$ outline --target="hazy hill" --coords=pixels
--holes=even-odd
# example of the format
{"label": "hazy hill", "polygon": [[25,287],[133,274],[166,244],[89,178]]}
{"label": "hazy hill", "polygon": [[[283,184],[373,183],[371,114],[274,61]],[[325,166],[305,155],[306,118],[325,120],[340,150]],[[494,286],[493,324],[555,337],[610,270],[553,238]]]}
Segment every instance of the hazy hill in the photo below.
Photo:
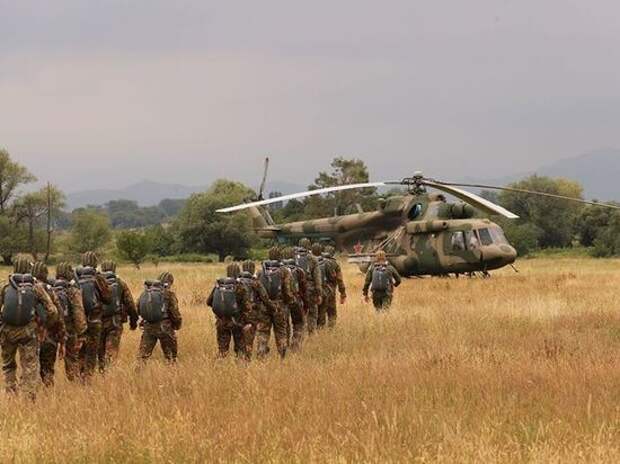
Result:
{"label": "hazy hill", "polygon": [[504,177],[491,179],[484,179],[469,177],[464,181],[475,183],[481,183],[502,186],[534,174],[553,177],[563,177],[580,182],[584,189],[585,198],[596,199],[603,201],[620,200],[620,150],[605,150],[595,151],[572,158],[565,159],[540,168],[532,172],[523,172]]}
{"label": "hazy hill", "polygon": [[[67,208],[71,210],[89,205],[102,205],[110,201],[115,200],[123,199],[135,201],[141,206],[153,206],[158,204],[162,199],[184,199],[195,193],[202,192],[208,189],[208,186],[188,186],[177,184],[169,184],[150,181],[143,181],[122,189],[100,189],[81,191],[67,194]],[[267,192],[280,192],[284,194],[296,192],[304,189],[304,186],[299,185],[287,182],[271,182],[266,188]]]}

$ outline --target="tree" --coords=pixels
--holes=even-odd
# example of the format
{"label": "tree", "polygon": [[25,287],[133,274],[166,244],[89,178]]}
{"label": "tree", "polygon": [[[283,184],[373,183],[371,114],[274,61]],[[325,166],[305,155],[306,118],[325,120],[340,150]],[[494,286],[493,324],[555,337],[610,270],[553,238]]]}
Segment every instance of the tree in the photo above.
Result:
{"label": "tree", "polygon": [[24,227],[15,224],[11,218],[5,215],[0,215],[0,255],[2,258],[5,265],[11,265],[13,256],[26,249],[27,245],[27,232]]}
{"label": "tree", "polygon": [[[318,216],[328,216],[334,214],[340,215],[350,213],[350,208],[357,204],[365,208],[374,208],[376,197],[376,188],[368,188],[332,193],[323,198],[319,197],[309,197],[306,202],[307,209]],[[332,173],[320,172],[310,189],[318,189],[343,185],[369,182],[369,170],[363,161],[358,159],[346,159],[342,157],[337,157],[331,163]]]}
{"label": "tree", "polygon": [[[34,259],[38,261],[38,254],[45,246],[46,254],[46,262],[49,257],[51,250],[55,215],[59,213],[64,206],[64,193],[54,186],[49,185],[39,191],[27,194],[16,200],[13,209],[16,224],[25,223],[27,228],[28,248]],[[45,226],[46,234],[40,233],[38,229]]]}
{"label": "tree", "polygon": [[8,151],[4,149],[0,149],[0,214],[4,215],[8,211],[10,204],[17,192],[18,186],[36,181],[36,177],[29,172],[27,168],[12,160]]}
{"label": "tree", "polygon": [[70,247],[72,251],[80,253],[99,250],[105,246],[110,240],[112,236],[109,219],[106,215],[90,209],[83,209],[73,213],[73,225],[71,231],[71,242]]}
{"label": "tree", "polygon": [[245,256],[252,243],[253,235],[250,219],[245,213],[231,215],[216,213],[216,209],[243,202],[246,198],[256,195],[251,189],[240,183],[223,180],[218,180],[206,193],[191,195],[174,225],[182,252],[215,253],[222,262],[226,256],[231,255],[240,257]]}
{"label": "tree", "polygon": [[150,253],[160,257],[170,256],[176,253],[176,244],[175,235],[169,230],[160,225],[149,227],[145,232],[151,245]]}
{"label": "tree", "polygon": [[[499,196],[499,203],[521,217],[516,224],[531,224],[537,227],[541,232],[538,242],[542,248],[569,246],[573,240],[576,220],[584,206],[571,201],[505,191],[502,191]],[[566,196],[582,200],[582,187],[576,182],[565,179],[554,179],[535,175],[510,185],[510,187]]]}
{"label": "tree", "polygon": [[160,202],[158,206],[160,210],[164,213],[166,217],[174,217],[178,215],[185,205],[186,201],[185,199],[165,199]]}
{"label": "tree", "polygon": [[119,256],[124,259],[128,260],[134,264],[138,270],[140,269],[140,265],[149,253],[151,246],[148,235],[142,232],[130,231],[123,231],[118,234],[116,240],[116,246]]}

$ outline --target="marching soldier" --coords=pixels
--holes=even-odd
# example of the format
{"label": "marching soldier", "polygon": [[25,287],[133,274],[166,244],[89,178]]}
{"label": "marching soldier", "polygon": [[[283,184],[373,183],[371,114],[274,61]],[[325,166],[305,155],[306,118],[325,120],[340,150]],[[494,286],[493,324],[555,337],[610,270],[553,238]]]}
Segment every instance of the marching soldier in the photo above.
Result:
{"label": "marching soldier", "polygon": [[322,301],[322,279],[317,258],[311,254],[311,243],[308,238],[300,239],[299,246],[296,250],[295,260],[297,265],[305,271],[307,282],[307,326],[309,334],[313,334],[317,327],[318,312],[318,308]]}
{"label": "marching soldier", "polygon": [[394,288],[398,287],[401,283],[401,277],[397,271],[387,260],[386,254],[383,250],[376,252],[375,262],[369,269],[366,276],[363,292],[366,303],[370,302],[369,291],[372,292],[372,299],[375,309],[379,312],[385,311],[389,309],[392,303]]}
{"label": "marching soldier", "polygon": [[294,256],[294,249],[288,248],[283,251],[283,265],[288,269],[292,276],[291,283],[293,295],[293,299],[288,306],[288,319],[287,324],[290,329],[292,324],[292,339],[289,334],[289,338],[291,344],[291,349],[294,353],[300,351],[302,346],[306,322],[306,309],[308,306],[308,288],[306,275],[302,268],[297,265]]}
{"label": "marching soldier", "polygon": [[337,310],[337,302],[336,293],[339,292],[340,296],[340,304],[344,305],[346,301],[346,288],[343,277],[341,266],[335,258],[335,249],[332,245],[325,248],[321,257],[323,262],[322,270],[323,276],[323,301],[319,309],[318,326],[320,328],[324,327],[327,322],[330,328],[335,327],[338,315]]}

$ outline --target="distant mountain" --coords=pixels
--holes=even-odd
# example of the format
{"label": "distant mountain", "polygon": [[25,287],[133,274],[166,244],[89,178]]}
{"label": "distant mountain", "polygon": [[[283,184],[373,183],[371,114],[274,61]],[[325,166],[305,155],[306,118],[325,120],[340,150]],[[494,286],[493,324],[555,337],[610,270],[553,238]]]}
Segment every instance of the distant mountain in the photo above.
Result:
{"label": "distant mountain", "polygon": [[[210,186],[188,186],[177,184],[169,184],[150,181],[143,181],[123,189],[101,189],[81,191],[67,194],[67,209],[70,210],[91,205],[102,205],[110,201],[122,199],[135,201],[141,206],[153,206],[158,204],[162,199],[185,199],[195,193],[206,191]],[[284,194],[305,190],[303,186],[288,182],[279,182],[275,181],[268,184],[266,188],[267,193],[272,192],[280,192]]]}
{"label": "distant mountain", "polygon": [[608,149],[594,151],[572,158],[564,159],[530,172],[516,173],[512,175],[494,179],[466,178],[465,182],[486,184],[502,186],[517,181],[534,174],[552,177],[562,177],[577,181],[583,186],[586,199],[595,199],[603,201],[620,200],[620,150]]}

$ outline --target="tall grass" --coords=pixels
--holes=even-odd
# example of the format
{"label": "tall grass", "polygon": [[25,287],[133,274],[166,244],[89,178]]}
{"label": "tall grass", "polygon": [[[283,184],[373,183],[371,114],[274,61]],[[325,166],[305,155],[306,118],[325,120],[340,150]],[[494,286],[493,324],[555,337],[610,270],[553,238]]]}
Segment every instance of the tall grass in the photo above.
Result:
{"label": "tall grass", "polygon": [[[137,370],[134,360],[140,333],[126,333],[118,367],[88,387],[66,384],[60,367],[55,389],[41,393],[37,402],[0,397],[0,462],[557,462],[620,462],[620,261],[534,259],[523,262],[520,275],[504,270],[490,280],[412,279],[399,288],[392,313],[378,316],[360,300],[362,277],[353,267],[345,270],[351,300],[341,309],[338,329],[321,333],[307,342],[303,354],[244,366],[231,359],[217,362],[213,318],[203,302],[221,266],[171,265],[165,268],[174,272],[186,326],[180,333],[180,363],[172,369],[163,364],[160,352],[144,370]],[[120,271],[137,294],[146,276],[155,276],[164,268],[125,269]]]}

